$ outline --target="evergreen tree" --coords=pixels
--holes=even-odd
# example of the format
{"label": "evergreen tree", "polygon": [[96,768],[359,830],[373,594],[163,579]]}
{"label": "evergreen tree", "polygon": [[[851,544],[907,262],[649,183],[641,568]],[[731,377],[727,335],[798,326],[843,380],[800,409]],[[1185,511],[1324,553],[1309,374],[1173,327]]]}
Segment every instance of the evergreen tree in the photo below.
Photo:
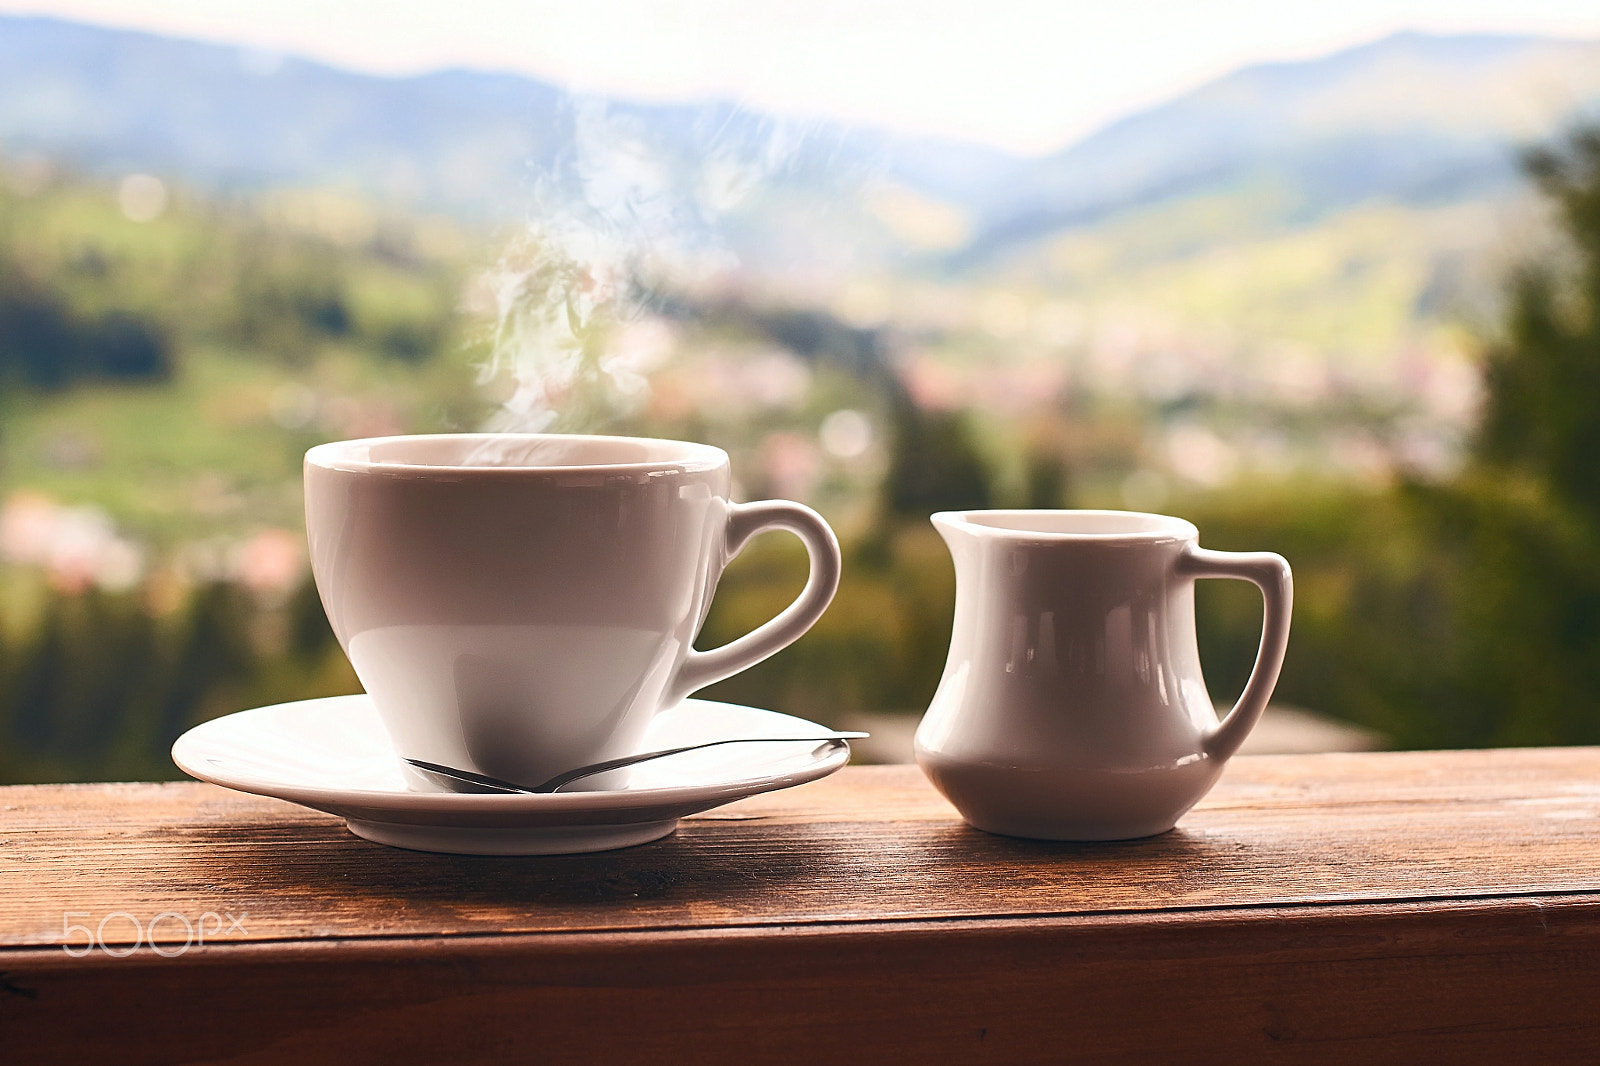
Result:
{"label": "evergreen tree", "polygon": [[259,668],[249,629],[254,610],[246,591],[237,586],[219,581],[200,589],[190,610],[187,629],[170,672],[161,704],[156,744],[168,747],[183,731],[205,718],[246,707],[242,694]]}
{"label": "evergreen tree", "polygon": [[1527,169],[1559,211],[1565,235],[1576,258],[1575,270],[1558,271],[1546,266],[1526,267],[1516,279],[1507,340],[1492,352],[1486,366],[1487,403],[1479,445],[1483,459],[1492,464],[1521,469],[1541,482],[1552,495],[1583,512],[1592,521],[1600,518],[1600,336],[1600,126],[1575,132],[1564,146],[1530,153]]}
{"label": "evergreen tree", "polygon": [[1427,535],[1459,562],[1447,595],[1455,641],[1450,663],[1451,683],[1437,702],[1450,708],[1437,724],[1444,744],[1600,743],[1600,127],[1577,130],[1561,145],[1530,153],[1526,169],[1556,207],[1571,258],[1523,268],[1513,281],[1506,337],[1489,352],[1485,367],[1486,400],[1473,466],[1454,484],[1440,491],[1416,493],[1429,520]]}
{"label": "evergreen tree", "polygon": [[989,508],[991,499],[987,470],[972,441],[970,432],[962,415],[956,412],[920,410],[907,395],[894,396],[892,405],[895,435],[884,491],[888,511],[895,516],[924,517],[936,511]]}

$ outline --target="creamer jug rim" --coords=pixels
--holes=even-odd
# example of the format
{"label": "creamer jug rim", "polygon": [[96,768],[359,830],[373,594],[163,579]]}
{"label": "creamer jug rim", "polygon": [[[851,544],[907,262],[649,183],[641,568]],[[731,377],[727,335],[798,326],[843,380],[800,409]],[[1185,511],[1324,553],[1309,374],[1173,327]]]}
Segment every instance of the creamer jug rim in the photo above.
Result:
{"label": "creamer jug rim", "polygon": [[975,509],[934,513],[929,519],[939,530],[960,531],[977,538],[1075,543],[1096,542],[1106,543],[1149,544],[1198,541],[1198,528],[1185,519],[1150,512],[1098,509]]}

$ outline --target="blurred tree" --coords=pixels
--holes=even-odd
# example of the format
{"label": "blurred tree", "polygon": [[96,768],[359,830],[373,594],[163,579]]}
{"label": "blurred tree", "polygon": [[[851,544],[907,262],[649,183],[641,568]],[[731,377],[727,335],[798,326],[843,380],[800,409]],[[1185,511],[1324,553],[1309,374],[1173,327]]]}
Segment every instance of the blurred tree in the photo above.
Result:
{"label": "blurred tree", "polygon": [[1544,484],[1553,495],[1585,512],[1592,520],[1600,517],[1600,362],[1600,126],[1576,131],[1562,148],[1535,150],[1526,161],[1531,175],[1557,207],[1577,263],[1575,270],[1558,272],[1547,266],[1526,266],[1515,280],[1507,340],[1490,352],[1485,369],[1487,400],[1479,443],[1481,457],[1490,464],[1521,469]]}
{"label": "blurred tree", "polygon": [[170,344],[162,329],[128,312],[115,311],[105,316],[88,335],[93,365],[104,376],[117,379],[165,379],[171,372]]}
{"label": "blurred tree", "polygon": [[232,332],[242,341],[271,350],[292,366],[304,365],[312,358],[311,343],[319,339],[344,337],[352,326],[343,264],[331,249],[306,240],[292,241],[275,234],[256,232],[241,237],[239,263],[234,275]]}
{"label": "blurred tree", "polygon": [[64,620],[64,601],[58,598],[50,601],[36,635],[31,654],[19,669],[7,697],[14,710],[9,716],[12,738],[35,754],[51,747],[57,731],[54,719],[60,698],[60,690],[67,679],[69,668]]}
{"label": "blurred tree", "polygon": [[892,376],[883,357],[881,338],[878,330],[851,327],[826,313],[812,310],[772,309],[762,311],[733,304],[724,304],[717,310],[731,317],[748,320],[781,345],[813,363],[829,363],[864,381],[882,385]]}
{"label": "blurred tree", "polygon": [[1057,454],[1041,451],[1030,451],[1026,458],[1025,507],[1035,509],[1051,509],[1070,506],[1070,487],[1067,464],[1064,458]]}
{"label": "blurred tree", "polygon": [[329,623],[313,578],[308,574],[301,582],[288,602],[288,649],[295,657],[307,663],[325,656],[337,646],[337,639]]}
{"label": "blurred tree", "polygon": [[249,628],[256,612],[246,589],[229,583],[217,582],[201,588],[189,613],[187,631],[173,663],[161,706],[158,743],[169,746],[185,729],[208,718],[246,706],[243,693],[260,666]]}
{"label": "blurred tree", "polygon": [[9,723],[9,738],[18,755],[99,770],[126,734],[139,728],[131,711],[146,694],[158,659],[155,627],[134,596],[107,594],[91,589],[52,597],[33,643],[5,691],[6,712],[0,719]]}
{"label": "blurred tree", "polygon": [[1485,367],[1486,399],[1474,466],[1456,484],[1418,496],[1434,519],[1430,533],[1459,554],[1464,562],[1452,595],[1460,638],[1457,662],[1461,712],[1482,724],[1477,743],[1600,743],[1600,416],[1600,126],[1576,130],[1559,146],[1536,150],[1527,157],[1527,170],[1557,209],[1572,260],[1523,268],[1514,280],[1506,338],[1490,350]]}
{"label": "blurred tree", "polygon": [[936,511],[987,508],[991,499],[988,472],[973,443],[966,419],[959,411],[923,411],[905,394],[893,398],[894,439],[884,492],[888,512],[899,517],[924,517]]}
{"label": "blurred tree", "polygon": [[39,284],[24,270],[0,256],[0,382],[10,381],[36,389],[59,389],[84,379],[161,380],[172,372],[172,344],[166,332],[155,323],[128,311],[112,310],[95,318],[79,314],[59,293]]}
{"label": "blurred tree", "polygon": [[1047,419],[1037,419],[1027,428],[1024,452],[1024,507],[1035,509],[1069,508],[1075,505],[1073,452],[1067,427],[1073,416],[1063,411],[1060,416]]}
{"label": "blurred tree", "polygon": [[438,320],[426,322],[403,322],[390,324],[382,329],[379,338],[379,349],[386,355],[405,363],[420,363],[436,354],[444,344],[444,323]]}
{"label": "blurred tree", "polygon": [[16,268],[0,261],[0,375],[35,388],[58,388],[80,372],[80,329],[64,302],[57,297],[40,291]]}

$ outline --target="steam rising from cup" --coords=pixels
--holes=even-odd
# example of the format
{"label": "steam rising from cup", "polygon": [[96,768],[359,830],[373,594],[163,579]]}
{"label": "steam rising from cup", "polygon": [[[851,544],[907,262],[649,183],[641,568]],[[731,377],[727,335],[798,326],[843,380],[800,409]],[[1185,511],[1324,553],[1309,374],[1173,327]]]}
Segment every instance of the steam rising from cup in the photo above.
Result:
{"label": "steam rising from cup", "polygon": [[790,165],[803,137],[776,123],[727,109],[717,127],[692,140],[699,146],[690,157],[670,152],[636,115],[600,102],[579,100],[571,109],[571,147],[535,177],[530,223],[482,280],[494,301],[491,355],[481,371],[480,384],[498,383],[510,393],[484,428],[495,431],[568,432],[593,430],[641,406],[648,397],[647,373],[664,354],[661,343],[628,343],[629,335],[660,338],[663,330],[648,328],[662,310],[662,293],[686,287],[738,264],[719,238],[717,224],[759,186]]}

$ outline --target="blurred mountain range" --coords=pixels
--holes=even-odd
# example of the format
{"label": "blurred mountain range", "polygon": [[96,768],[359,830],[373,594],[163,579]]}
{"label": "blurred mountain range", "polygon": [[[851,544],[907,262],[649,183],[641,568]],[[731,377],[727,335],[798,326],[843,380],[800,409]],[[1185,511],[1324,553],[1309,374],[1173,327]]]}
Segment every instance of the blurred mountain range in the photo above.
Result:
{"label": "blurred mountain range", "polygon": [[1553,134],[1561,124],[1600,110],[1600,42],[1505,36],[1437,36],[1408,32],[1317,59],[1250,67],[1219,79],[1168,103],[1124,119],[1054,156],[1021,164],[1005,177],[1012,202],[984,204],[986,223],[971,251],[982,251],[1155,202],[1217,193],[1246,184],[1274,183],[1294,187],[1297,222],[1373,198],[1425,207],[1503,191],[1517,179],[1516,148]]}
{"label": "blurred mountain range", "polygon": [[94,172],[148,171],[211,189],[236,190],[288,185],[344,187],[406,205],[478,220],[513,217],[526,208],[534,183],[560,178],[597,112],[603,112],[610,136],[643,142],[654,156],[703,168],[715,163],[736,164],[760,177],[803,187],[852,180],[883,171],[935,196],[963,201],[979,195],[1015,163],[1002,153],[969,145],[904,139],[817,122],[788,122],[725,103],[654,105],[573,96],[555,86],[523,76],[455,70],[402,78],[370,77],[287,56],[45,18],[0,16],[0,152],[45,154]]}
{"label": "blurred mountain range", "polygon": [[[960,213],[961,225],[923,242],[966,262],[987,260],[1009,248],[1149,205],[1267,183],[1291,189],[1281,221],[1304,221],[1374,197],[1407,204],[1435,204],[1501,192],[1515,179],[1515,147],[1546,135],[1600,100],[1600,42],[1501,36],[1438,36],[1404,33],[1318,59],[1250,67],[1112,125],[1054,156],[1022,160],[982,147],[813,122],[791,122],[721,103],[663,106],[604,100],[608,121],[648,141],[652,151],[698,171],[718,161],[806,201],[882,182]],[[526,210],[535,184],[560,174],[597,103],[528,77],[455,70],[402,78],[370,77],[287,56],[43,18],[0,19],[0,153],[41,153],[96,173],[153,172],[210,190],[250,190],[284,185],[345,187],[401,204],[478,220],[512,219]]]}

